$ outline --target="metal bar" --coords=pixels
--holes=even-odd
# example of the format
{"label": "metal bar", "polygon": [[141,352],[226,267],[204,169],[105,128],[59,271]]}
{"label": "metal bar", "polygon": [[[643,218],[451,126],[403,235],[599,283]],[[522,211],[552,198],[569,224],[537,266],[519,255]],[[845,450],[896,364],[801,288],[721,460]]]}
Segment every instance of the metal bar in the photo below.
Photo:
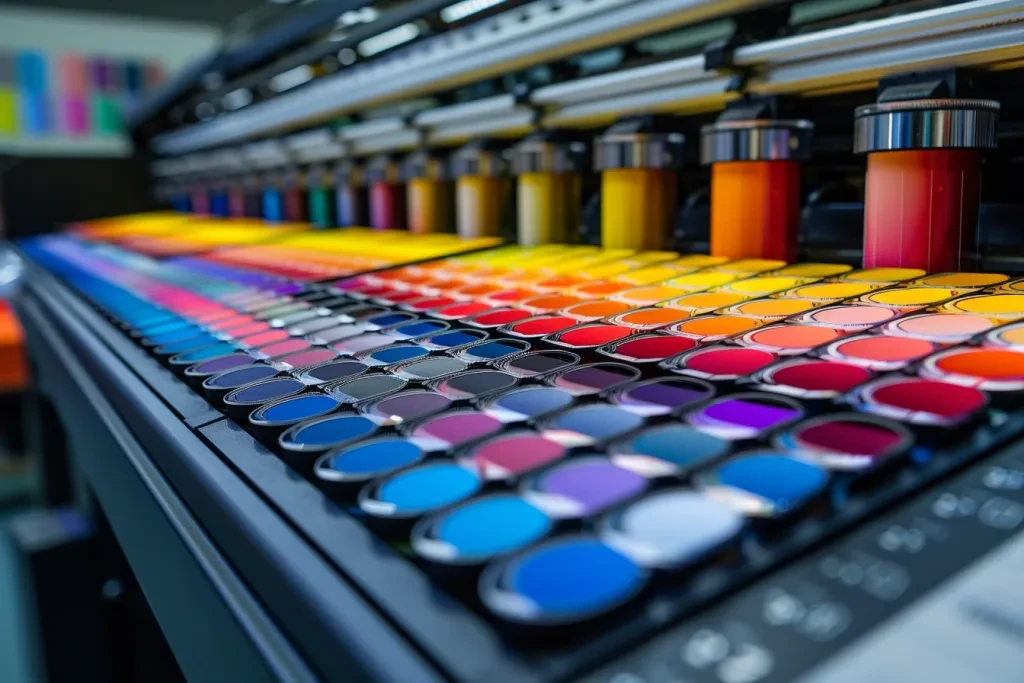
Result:
{"label": "metal bar", "polygon": [[[740,64],[760,68],[762,74],[746,86],[752,92],[798,93],[821,88],[871,82],[888,73],[932,66],[961,66],[991,64],[1020,57],[1021,30],[1024,25],[1024,3],[1020,0],[977,0],[968,3],[883,19],[740,48],[735,55]],[[621,114],[651,110],[686,112],[712,109],[728,100],[721,77],[703,70],[703,58],[694,56],[537,89],[531,98],[533,103],[551,108],[543,120],[545,126],[595,125]],[[506,124],[510,132],[523,125],[519,117],[505,117],[512,97],[502,96],[463,105],[435,109],[417,115],[416,123],[425,127],[438,126],[426,136],[431,143],[447,143],[472,135],[502,133]],[[472,117],[471,126],[443,124]],[[383,138],[372,147],[383,152]]]}
{"label": "metal bar", "polygon": [[311,83],[301,89],[185,129],[153,138],[152,148],[160,154],[178,154],[228,142],[280,128],[323,119],[366,106],[449,87],[551,59],[619,42],[648,32],[773,4],[774,0],[573,0],[561,3],[557,10],[546,2],[538,2],[449,33],[395,51],[393,55],[356,66]]}
{"label": "metal bar", "polygon": [[361,156],[394,151],[406,151],[416,148],[422,140],[422,131],[412,129],[402,130],[370,137],[361,137],[351,144],[351,152],[353,156]]}
{"label": "metal bar", "polygon": [[432,127],[466,119],[505,113],[516,109],[516,99],[511,93],[482,99],[470,102],[431,109],[417,114],[414,120],[415,125],[422,127]]}
{"label": "metal bar", "polygon": [[649,111],[667,111],[680,112],[685,109],[692,112],[714,110],[733,96],[727,90],[730,79],[720,77],[702,82],[624,95],[614,98],[583,103],[565,107],[545,117],[542,122],[547,126],[594,125],[612,119],[619,115]]}
{"label": "metal bar", "polygon": [[529,109],[522,109],[502,116],[478,120],[469,121],[436,128],[430,131],[427,136],[427,144],[453,144],[469,138],[496,135],[510,135],[531,129],[536,119],[536,113]]}
{"label": "metal bar", "polygon": [[749,84],[748,89],[753,92],[797,92],[815,88],[832,87],[862,82],[871,82],[884,75],[899,71],[947,66],[965,66],[991,64],[1010,59],[1019,59],[1024,52],[1024,23],[1015,23],[971,34],[956,34],[927,41],[901,41],[892,47],[836,56],[828,59],[784,64],[768,69],[763,77]]}
{"label": "metal bar", "polygon": [[703,56],[697,55],[614,72],[539,88],[531,94],[531,102],[542,105],[566,105],[602,97],[607,97],[662,86],[672,85],[715,76],[705,70]]}
{"label": "metal bar", "polygon": [[1024,4],[1019,0],[977,0],[945,7],[884,18],[738,48],[733,59],[739,65],[748,66],[823,57],[852,50],[863,50],[904,40],[915,40],[943,34],[981,30],[1024,19]]}
{"label": "metal bar", "polygon": [[349,125],[339,130],[339,136],[342,140],[349,141],[354,141],[369,137],[401,131],[407,128],[406,122],[399,117],[390,117]]}

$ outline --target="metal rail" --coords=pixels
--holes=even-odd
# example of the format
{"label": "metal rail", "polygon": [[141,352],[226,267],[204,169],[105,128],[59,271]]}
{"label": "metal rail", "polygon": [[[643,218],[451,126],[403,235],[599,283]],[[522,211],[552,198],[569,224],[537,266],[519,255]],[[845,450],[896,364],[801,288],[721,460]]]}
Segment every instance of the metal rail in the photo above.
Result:
{"label": "metal rail", "polygon": [[[1024,58],[1024,0],[976,0],[953,6],[896,16],[743,47],[735,51],[735,63],[754,69],[755,75],[746,85],[748,91],[760,93],[807,93],[837,87],[871,87],[879,77],[895,72],[944,66],[991,66]],[[532,93],[529,103],[545,112],[538,120],[546,126],[598,125],[623,114],[646,111],[697,112],[717,109],[735,94],[728,92],[729,79],[705,70],[702,57],[692,56],[540,88]],[[387,138],[408,142],[410,136],[394,136],[397,131],[423,128],[428,144],[450,144],[474,135],[509,135],[537,121],[528,121],[528,109],[510,96],[500,96],[421,112],[409,123],[397,118],[343,128],[342,139],[360,139],[360,148],[387,151]],[[261,128],[268,120],[254,118],[250,124],[239,123],[234,113],[199,126],[217,125],[233,132],[226,140],[212,128],[188,129],[156,140],[156,150],[167,154],[235,140],[247,124]],[[421,72],[413,67],[406,75],[411,78]],[[362,154],[361,149],[351,148],[349,154]],[[291,109],[282,96],[280,107]]]}
{"label": "metal rail", "polygon": [[319,120],[380,103],[453,86],[544,61],[620,42],[646,33],[768,5],[779,0],[562,0],[557,3],[539,1],[466,27],[394,51],[393,55],[343,70],[337,74],[317,80],[297,90],[193,126],[153,138],[153,148],[157,153],[172,155],[230,143],[278,129]]}

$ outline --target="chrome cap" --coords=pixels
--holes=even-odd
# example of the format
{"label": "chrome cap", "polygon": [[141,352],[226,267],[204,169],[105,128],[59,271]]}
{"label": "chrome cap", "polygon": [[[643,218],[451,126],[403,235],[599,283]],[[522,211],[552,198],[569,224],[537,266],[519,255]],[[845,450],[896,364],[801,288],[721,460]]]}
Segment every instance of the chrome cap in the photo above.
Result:
{"label": "chrome cap", "polygon": [[859,153],[900,150],[961,148],[968,149],[994,149],[997,145],[997,130],[1000,105],[997,101],[976,99],[928,99],[886,102],[862,106],[855,109],[854,152]]}
{"label": "chrome cap", "polygon": [[710,164],[722,162],[747,161],[806,160],[810,155],[810,141],[813,130],[813,122],[802,120],[748,119],[718,122],[703,126],[701,130],[701,164]]}

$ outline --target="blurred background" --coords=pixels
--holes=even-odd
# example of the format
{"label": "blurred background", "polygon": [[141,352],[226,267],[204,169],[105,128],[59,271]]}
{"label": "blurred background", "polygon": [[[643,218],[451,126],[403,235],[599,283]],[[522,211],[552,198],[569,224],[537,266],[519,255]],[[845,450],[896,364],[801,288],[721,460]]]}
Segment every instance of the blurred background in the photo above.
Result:
{"label": "blurred background", "polygon": [[[221,47],[229,39],[256,31],[294,9],[286,5],[245,0],[176,0],[170,3],[141,0],[6,0],[0,3],[0,178],[20,168],[73,169],[76,161],[110,160],[111,166],[131,155],[131,143],[125,129],[125,114],[141,97],[194,60]],[[95,532],[71,509],[42,510],[55,501],[43,500],[42,473],[28,454],[33,450],[21,435],[26,404],[31,411],[32,398],[24,394],[28,369],[21,353],[21,331],[5,299],[16,279],[18,266],[0,253],[0,683],[39,683],[43,680],[38,629],[34,629],[30,574],[38,578],[57,563],[71,561],[75,553],[86,552]],[[106,611],[105,619],[146,625],[121,646],[110,671],[105,664],[94,671],[81,671],[65,680],[180,681],[180,674],[150,615],[126,615],[144,608],[144,601],[131,598],[139,587],[115,581],[103,585],[103,599],[120,607]],[[105,647],[89,634],[83,634],[79,646],[85,650]],[[60,604],[70,596],[56,596],[56,608],[81,613],[81,605]],[[0,181],[0,232],[3,236],[4,190],[13,190]],[[93,577],[66,577],[68,588]]]}

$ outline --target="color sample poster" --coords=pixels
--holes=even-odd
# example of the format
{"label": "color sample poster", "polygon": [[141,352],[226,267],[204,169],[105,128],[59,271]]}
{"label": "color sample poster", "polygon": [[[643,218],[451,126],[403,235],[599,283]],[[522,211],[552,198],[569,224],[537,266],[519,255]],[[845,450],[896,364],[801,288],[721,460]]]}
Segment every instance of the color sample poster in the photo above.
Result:
{"label": "color sample poster", "polygon": [[146,91],[162,82],[165,73],[159,63],[151,60],[119,59],[73,54],[50,55],[39,51],[23,50],[19,51],[0,51],[0,137],[26,138],[59,137],[86,137],[116,135],[123,131],[123,111]]}

